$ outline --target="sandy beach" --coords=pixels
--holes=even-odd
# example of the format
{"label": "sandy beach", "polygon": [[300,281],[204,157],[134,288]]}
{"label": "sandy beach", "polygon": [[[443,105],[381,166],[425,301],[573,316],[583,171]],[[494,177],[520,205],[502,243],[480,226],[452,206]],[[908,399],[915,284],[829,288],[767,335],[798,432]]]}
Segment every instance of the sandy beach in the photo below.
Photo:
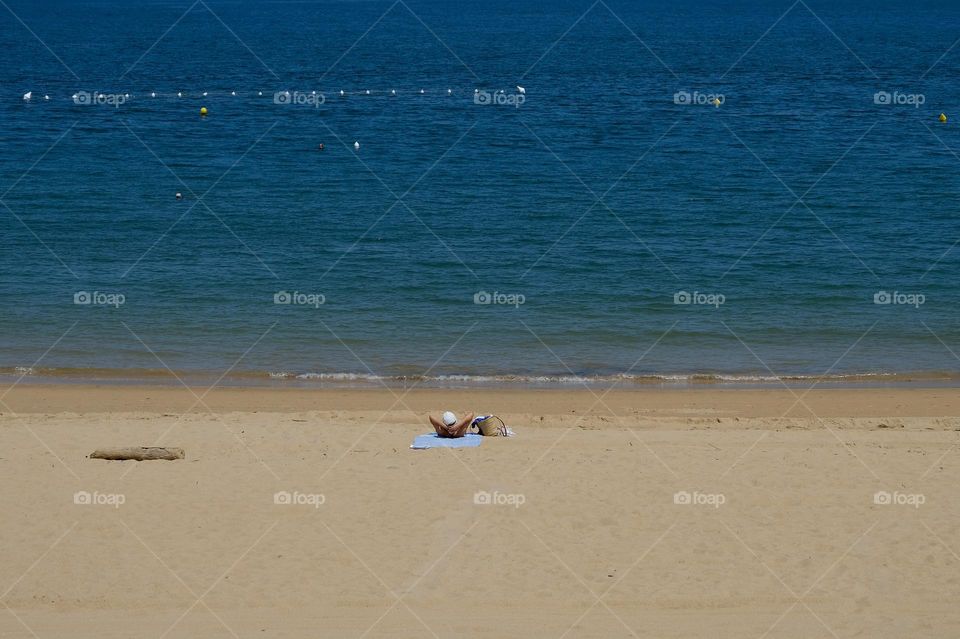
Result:
{"label": "sandy beach", "polygon": [[[0,634],[5,637],[512,637],[945,637],[960,633],[959,508],[954,491],[960,477],[960,391],[952,389],[734,390],[549,391],[357,390],[202,389],[21,384],[3,395],[0,420],[0,495],[4,516],[0,522]],[[424,415],[447,408],[500,413],[519,434],[463,450],[409,450],[413,436],[427,431]],[[183,461],[111,462],[86,458],[98,446],[175,445],[187,450]],[[278,492],[295,503],[275,503]]]}

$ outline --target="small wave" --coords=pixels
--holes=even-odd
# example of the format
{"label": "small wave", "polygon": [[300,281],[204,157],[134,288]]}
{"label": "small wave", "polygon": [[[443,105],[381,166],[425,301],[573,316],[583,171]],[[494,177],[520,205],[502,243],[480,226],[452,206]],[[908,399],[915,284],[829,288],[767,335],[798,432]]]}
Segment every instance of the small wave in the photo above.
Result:
{"label": "small wave", "polygon": [[960,384],[960,377],[955,373],[931,371],[932,372],[900,373],[866,372],[860,373],[819,375],[776,375],[717,373],[695,373],[594,375],[448,374],[432,376],[418,375],[380,375],[365,373],[326,373],[312,372],[293,375],[285,374],[283,379],[289,379],[347,384],[353,383],[387,385],[404,385],[415,384],[432,387],[505,386],[534,387],[567,387],[586,386],[591,388],[616,386],[622,388],[649,386],[749,385],[820,384],[841,383],[886,384],[933,382]]}
{"label": "small wave", "polygon": [[299,380],[339,381],[375,381],[373,382],[392,380],[403,380],[403,377],[397,377],[381,376],[370,374],[346,373],[303,373],[294,376]]}
{"label": "small wave", "polygon": [[708,373],[702,372],[653,374],[481,374],[459,373],[434,375],[410,374],[383,375],[354,372],[296,372],[280,370],[270,371],[233,371],[224,377],[212,371],[178,371],[174,374],[165,369],[119,369],[41,368],[14,366],[0,368],[0,376],[15,378],[29,377],[34,383],[59,382],[81,383],[88,382],[166,384],[179,384],[178,379],[201,385],[217,381],[222,385],[240,386],[265,384],[310,386],[322,384],[333,386],[365,388],[373,386],[390,386],[405,387],[413,385],[437,388],[460,388],[497,386],[528,388],[636,388],[662,386],[682,388],[715,385],[742,386],[769,386],[823,384],[858,384],[871,386],[907,384],[915,385],[960,386],[960,373],[947,371],[893,372],[867,372],[821,375],[810,374],[766,375],[754,373]]}

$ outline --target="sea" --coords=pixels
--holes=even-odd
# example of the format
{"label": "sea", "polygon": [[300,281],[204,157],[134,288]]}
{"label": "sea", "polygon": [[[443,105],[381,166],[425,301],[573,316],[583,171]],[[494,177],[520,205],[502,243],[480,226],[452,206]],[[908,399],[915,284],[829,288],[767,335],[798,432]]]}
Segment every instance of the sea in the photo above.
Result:
{"label": "sea", "polygon": [[960,375],[960,4],[945,1],[837,0],[549,0],[350,0],[272,1],[4,0],[0,19],[0,375],[13,380],[368,386],[381,384],[567,386],[616,384],[955,383]]}

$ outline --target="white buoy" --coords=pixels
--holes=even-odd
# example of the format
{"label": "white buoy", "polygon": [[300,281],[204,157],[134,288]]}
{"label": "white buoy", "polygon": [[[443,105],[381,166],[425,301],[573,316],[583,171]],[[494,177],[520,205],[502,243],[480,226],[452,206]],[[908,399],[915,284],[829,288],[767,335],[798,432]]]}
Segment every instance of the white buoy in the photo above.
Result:
{"label": "white buoy", "polygon": [[518,90],[520,94],[525,94],[525,88],[521,86],[517,85],[517,90]]}
{"label": "white buoy", "polygon": [[156,97],[156,93],[155,92],[151,92],[151,97],[154,98]]}
{"label": "white buoy", "polygon": [[177,93],[178,97],[182,97],[182,92],[179,92]]}
{"label": "white buoy", "polygon": [[344,96],[345,94],[346,93],[342,90],[340,90],[340,96]]}
{"label": "white buoy", "polygon": [[182,198],[182,194],[179,192],[178,191],[175,195],[175,197],[177,200],[181,200]]}
{"label": "white buoy", "polygon": [[75,101],[76,101],[78,96],[76,95],[78,94],[74,94],[70,97]]}
{"label": "white buoy", "polygon": [[257,93],[259,94],[258,95],[262,97],[263,96],[263,92],[261,91]]}
{"label": "white buoy", "polygon": [[26,101],[30,101],[32,98],[32,91],[30,92],[28,92],[23,95],[23,100]]}
{"label": "white buoy", "polygon": [[359,142],[357,141],[355,141],[354,146],[355,150],[359,150],[360,146]]}
{"label": "white buoy", "polygon": [[479,89],[475,88],[474,92],[475,94],[479,93]]}
{"label": "white buoy", "polygon": [[450,89],[448,89],[447,92],[448,95],[451,95],[452,94],[452,90]]}
{"label": "white buoy", "polygon": [[202,96],[203,95],[205,97],[207,97],[208,93],[207,92],[203,92]]}
{"label": "white buoy", "polygon": [[236,92],[234,90],[233,92],[232,90],[231,95],[235,97],[236,96]]}
{"label": "white buoy", "polygon": [[50,101],[49,100],[49,95],[44,95],[44,100]]}
{"label": "white buoy", "polygon": [[126,98],[124,99],[128,99],[130,98],[130,94],[126,93],[124,97]]}
{"label": "white buoy", "polygon": [[425,93],[423,89],[421,89],[420,92],[420,94],[424,94]]}
{"label": "white buoy", "polygon": [[395,90],[391,90],[391,95],[396,95],[396,91]]}

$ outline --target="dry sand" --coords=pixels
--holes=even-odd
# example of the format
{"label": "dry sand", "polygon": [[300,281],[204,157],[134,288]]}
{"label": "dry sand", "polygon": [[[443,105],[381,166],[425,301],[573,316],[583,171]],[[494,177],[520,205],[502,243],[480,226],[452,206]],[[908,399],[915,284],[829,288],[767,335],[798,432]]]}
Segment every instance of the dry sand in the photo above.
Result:
{"label": "dry sand", "polygon": [[[960,499],[960,391],[951,389],[759,390],[540,391],[362,390],[214,389],[63,386],[21,385],[0,396],[0,637],[937,637],[960,636]],[[425,414],[446,409],[498,412],[519,434],[513,439],[488,439],[477,449],[412,451],[412,436],[427,431]],[[186,448],[185,461],[110,462],[85,458],[97,447],[159,444]],[[274,504],[274,494],[285,490],[309,504]],[[78,490],[109,503],[75,504]],[[505,504],[476,504],[478,490]]]}

